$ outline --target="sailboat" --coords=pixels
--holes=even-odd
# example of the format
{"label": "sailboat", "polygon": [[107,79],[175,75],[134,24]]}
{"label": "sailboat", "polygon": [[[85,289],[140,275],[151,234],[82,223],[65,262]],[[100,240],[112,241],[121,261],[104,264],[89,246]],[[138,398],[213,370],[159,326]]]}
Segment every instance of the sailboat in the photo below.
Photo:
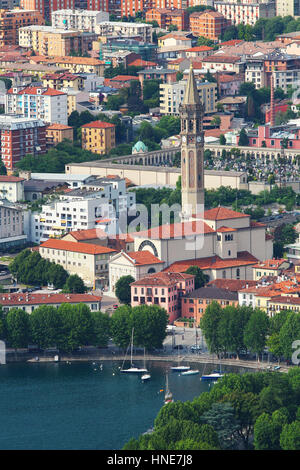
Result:
{"label": "sailboat", "polygon": [[[190,369],[189,367],[189,370],[186,370],[181,373],[182,376],[186,376],[199,374],[200,371],[197,369]],[[197,337],[196,323],[196,319],[194,315],[194,322],[195,338],[196,344],[195,342],[196,348],[197,351],[197,341],[198,335]]]}
{"label": "sailboat", "polygon": [[190,370],[190,366],[188,366],[180,365],[179,350],[178,348],[178,365],[176,366],[171,367],[171,370],[175,372],[181,372]]}
{"label": "sailboat", "polygon": [[173,401],[173,396],[170,390],[169,391],[168,380],[168,374],[166,374],[166,388],[164,400],[164,404],[172,403],[174,400]]}
{"label": "sailboat", "polygon": [[202,375],[201,379],[204,380],[211,380],[215,381],[219,379],[220,378],[224,377],[224,374],[221,373],[221,363],[220,366],[220,370],[219,372],[216,370],[211,373],[212,374]]}
{"label": "sailboat", "polygon": [[145,368],[139,368],[134,366],[133,359],[133,342],[134,328],[132,329],[131,344],[131,358],[130,363],[131,365],[129,369],[123,369],[124,364],[126,357],[125,355],[125,357],[120,372],[125,373],[146,373],[149,371]]}
{"label": "sailboat", "polygon": [[[150,373],[146,373],[142,375],[141,379],[143,382],[149,380],[151,377]],[[144,369],[148,370],[146,368],[145,353],[145,347],[144,350]]]}

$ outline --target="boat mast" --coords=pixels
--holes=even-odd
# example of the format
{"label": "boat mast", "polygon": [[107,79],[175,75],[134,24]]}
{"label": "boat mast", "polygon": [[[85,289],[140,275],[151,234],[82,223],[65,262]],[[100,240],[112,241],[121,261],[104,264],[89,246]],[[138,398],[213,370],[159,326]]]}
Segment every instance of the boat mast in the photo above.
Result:
{"label": "boat mast", "polygon": [[134,327],[132,330],[131,346],[131,368],[133,365],[133,341],[134,331]]}

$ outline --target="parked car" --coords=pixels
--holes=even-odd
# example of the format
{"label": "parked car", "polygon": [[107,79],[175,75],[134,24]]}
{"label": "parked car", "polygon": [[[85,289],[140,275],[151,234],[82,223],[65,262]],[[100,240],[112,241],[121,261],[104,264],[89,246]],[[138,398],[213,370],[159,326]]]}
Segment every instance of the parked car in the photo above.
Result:
{"label": "parked car", "polygon": [[200,351],[203,349],[198,345],[193,345],[192,347],[191,345],[191,350],[193,351],[197,350],[195,351]]}

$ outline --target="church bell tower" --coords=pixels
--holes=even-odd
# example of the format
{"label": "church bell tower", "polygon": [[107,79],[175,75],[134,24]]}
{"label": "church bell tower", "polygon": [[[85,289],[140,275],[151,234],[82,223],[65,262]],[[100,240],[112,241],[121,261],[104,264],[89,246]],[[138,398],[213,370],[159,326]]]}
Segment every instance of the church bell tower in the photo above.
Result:
{"label": "church bell tower", "polygon": [[192,67],[191,65],[184,98],[182,103],[179,108],[181,120],[181,173],[182,195],[182,214],[184,218],[194,215],[204,210],[204,143],[203,120],[204,108],[200,100]]}

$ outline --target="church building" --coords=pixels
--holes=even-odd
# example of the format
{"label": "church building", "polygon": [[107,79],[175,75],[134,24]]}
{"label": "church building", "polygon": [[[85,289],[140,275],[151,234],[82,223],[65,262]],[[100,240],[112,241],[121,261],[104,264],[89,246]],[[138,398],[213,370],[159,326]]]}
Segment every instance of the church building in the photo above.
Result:
{"label": "church building", "polygon": [[273,239],[267,232],[264,224],[251,221],[249,215],[237,212],[225,207],[219,207],[204,211],[204,148],[203,125],[203,106],[200,100],[195,81],[193,70],[191,67],[183,102],[180,107],[181,123],[181,141],[182,210],[181,222],[159,226],[148,230],[131,234],[134,239],[134,251],[146,250],[165,263],[164,271],[173,272],[184,272],[190,265],[197,265],[209,276],[211,280],[219,278],[240,279],[252,279],[252,266],[259,262],[273,257]]}

